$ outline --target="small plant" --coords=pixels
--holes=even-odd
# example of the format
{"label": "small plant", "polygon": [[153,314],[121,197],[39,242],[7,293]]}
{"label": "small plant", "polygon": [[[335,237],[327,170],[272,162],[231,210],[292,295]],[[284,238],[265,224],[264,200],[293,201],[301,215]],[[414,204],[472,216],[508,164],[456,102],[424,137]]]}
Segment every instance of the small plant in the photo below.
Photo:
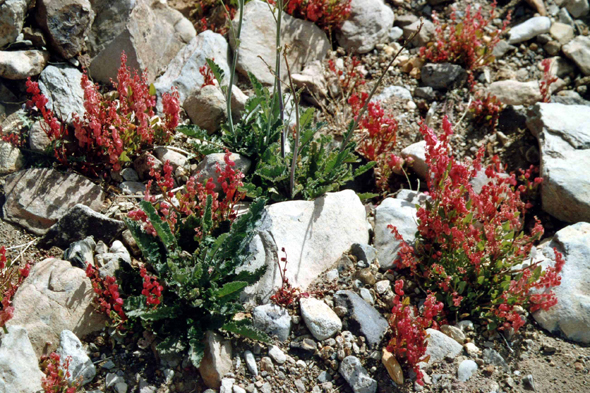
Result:
{"label": "small plant", "polygon": [[[289,280],[286,275],[287,271],[287,265],[288,263],[287,254],[284,247],[280,250],[286,255],[280,258],[280,261],[277,261],[278,266],[278,270],[281,277],[281,285],[276,291],[270,298],[274,303],[285,308],[291,306],[295,300],[299,298],[303,295],[298,288],[294,288],[289,282]],[[281,267],[281,262],[283,262],[283,267]]]}
{"label": "small plant", "polygon": [[420,362],[427,362],[430,358],[424,355],[427,347],[427,336],[426,329],[432,327],[436,329],[438,325],[435,319],[443,309],[443,303],[437,301],[433,294],[429,294],[424,302],[422,316],[415,307],[411,306],[409,297],[401,298],[404,294],[403,288],[404,280],[397,280],[394,287],[396,295],[394,298],[394,304],[389,322],[393,335],[387,346],[387,350],[395,355],[398,360],[403,360],[413,369],[417,376],[417,383],[424,386],[423,373],[419,365]]}
{"label": "small plant", "polygon": [[214,0],[200,0],[195,4],[195,9],[191,12],[191,16],[197,20],[195,27],[199,34],[207,29],[225,36],[230,28],[229,26],[237,11],[238,3],[239,2],[230,0],[225,5],[223,1]]}
{"label": "small plant", "polygon": [[505,106],[498,98],[490,93],[485,94],[478,91],[475,96],[475,100],[471,102],[469,108],[473,115],[474,124],[481,126],[486,126],[495,132],[500,115]]}
{"label": "small plant", "polygon": [[6,249],[3,245],[0,249],[0,303],[1,307],[0,312],[0,326],[7,334],[6,323],[14,316],[14,308],[11,303],[13,297],[19,287],[28,276],[30,272],[30,265],[27,263],[24,267],[19,269],[13,265],[14,261],[7,264]]}
{"label": "small plant", "polygon": [[442,63],[447,62],[460,65],[469,71],[470,81],[474,84],[472,72],[494,61],[493,50],[500,40],[501,35],[505,31],[510,20],[509,13],[501,28],[489,34],[485,31],[495,17],[496,1],[494,0],[491,5],[492,7],[489,18],[483,17],[481,7],[473,14],[470,4],[466,7],[464,18],[459,20],[455,9],[451,14],[451,22],[447,25],[441,24],[437,15],[434,11],[432,18],[435,25],[435,39],[420,49],[420,56],[433,63]]}
{"label": "small plant", "polygon": [[124,302],[120,295],[119,286],[115,277],[110,276],[102,277],[97,269],[93,267],[91,263],[87,263],[86,276],[90,278],[95,294],[93,301],[97,309],[108,316],[111,321],[110,326],[114,327],[119,330],[125,330],[125,324],[128,318],[123,309]]}
{"label": "small plant", "polygon": [[[505,175],[497,157],[484,171],[489,181],[478,194],[469,183],[481,168],[482,148],[471,165],[460,163],[453,157],[449,141],[453,129],[446,116],[443,120],[443,133],[438,137],[422,122],[420,130],[426,141],[426,159],[431,175],[428,182],[430,200],[418,208],[418,230],[414,247],[404,242],[395,265],[401,269],[407,269],[421,284],[424,289],[436,292],[437,298],[445,304],[448,315],[461,316],[471,315],[492,330],[512,327],[516,332],[525,322],[518,313],[517,305],[533,311],[551,308],[557,301],[550,288],[560,284],[559,277],[564,261],[560,253],[555,250],[557,264],[544,270],[538,263],[523,264],[528,257],[534,241],[538,240],[544,231],[538,219],[529,236],[522,230],[525,211],[531,206],[522,199],[540,183],[541,179],[531,179],[531,169],[523,173],[520,186],[514,174]],[[391,227],[396,238],[403,240],[395,228]],[[533,294],[533,287],[538,293]]]}
{"label": "small plant", "polygon": [[557,82],[558,78],[551,74],[550,68],[551,70],[552,59],[544,59],[541,63],[543,70],[543,78],[539,83],[539,87],[542,99],[542,102],[547,103],[551,103],[551,85],[556,82]]}
{"label": "small plant", "polygon": [[[344,21],[350,17],[351,9],[351,0],[288,0],[284,2],[284,10],[292,16],[313,22],[321,28],[330,32],[334,29],[340,27]],[[270,0],[269,3],[274,4],[274,0]]]}
{"label": "small plant", "polygon": [[49,355],[42,355],[40,362],[40,367],[45,375],[42,379],[41,383],[45,393],[76,393],[81,384],[78,382],[68,382],[71,376],[69,369],[71,358],[70,356],[63,360],[57,353],[54,352]]}

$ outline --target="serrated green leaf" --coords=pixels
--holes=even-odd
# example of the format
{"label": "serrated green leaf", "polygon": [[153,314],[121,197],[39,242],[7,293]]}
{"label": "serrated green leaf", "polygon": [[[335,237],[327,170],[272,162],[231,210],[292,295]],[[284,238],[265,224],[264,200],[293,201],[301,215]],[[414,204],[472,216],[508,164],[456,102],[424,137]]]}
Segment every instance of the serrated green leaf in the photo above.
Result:
{"label": "serrated green leaf", "polygon": [[151,203],[147,201],[141,201],[140,205],[142,209],[147,215],[150,222],[156,231],[156,232],[166,248],[166,249],[170,250],[176,246],[176,238],[172,233],[168,224],[168,223],[162,221],[155,209]]}
{"label": "serrated green leaf", "polygon": [[254,340],[261,341],[267,343],[271,341],[269,337],[263,332],[253,327],[250,323],[250,321],[244,320],[240,321],[233,321],[224,325],[223,330],[245,337]]}
{"label": "serrated green leaf", "polygon": [[215,292],[214,296],[217,298],[223,298],[228,296],[233,295],[237,292],[239,292],[248,285],[248,282],[240,281],[236,281],[234,282],[230,282],[225,284],[225,285]]}
{"label": "serrated green leaf", "polygon": [[219,85],[220,86],[221,86],[224,78],[224,71],[211,59],[207,58],[206,61],[213,74]]}
{"label": "serrated green leaf", "polygon": [[125,218],[125,222],[143,255],[147,260],[149,262],[154,265],[163,261],[165,252],[160,242],[151,235],[142,230],[140,224],[128,218]]}

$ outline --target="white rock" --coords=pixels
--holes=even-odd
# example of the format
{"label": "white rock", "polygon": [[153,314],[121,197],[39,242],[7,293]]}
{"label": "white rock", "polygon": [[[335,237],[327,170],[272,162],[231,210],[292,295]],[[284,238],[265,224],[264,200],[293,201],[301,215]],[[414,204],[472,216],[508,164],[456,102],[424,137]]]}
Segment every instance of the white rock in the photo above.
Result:
{"label": "white rock", "polygon": [[430,356],[428,362],[424,362],[418,363],[423,367],[429,367],[441,361],[447,356],[454,358],[460,354],[463,347],[456,341],[438,330],[431,329],[427,329],[427,333],[429,336],[427,339],[428,343],[425,356]]}
{"label": "white rock", "polygon": [[409,90],[403,87],[399,86],[391,85],[393,86],[388,86],[378,95],[374,97],[371,101],[387,101],[389,98],[394,97],[404,100],[412,100],[412,96]]}
{"label": "white rock", "polygon": [[388,280],[380,280],[382,281],[378,281],[375,285],[375,289],[377,293],[382,295],[386,293],[388,291],[387,290],[391,288],[391,282]]}
{"label": "white rock", "polygon": [[256,362],[254,355],[251,351],[248,350],[244,352],[244,359],[247,367],[249,371],[254,377],[258,376],[258,370]]}
{"label": "white rock", "polygon": [[463,332],[462,332],[460,328],[454,326],[448,325],[443,325],[440,330],[442,332],[456,341],[461,344],[463,344],[466,338]]}
{"label": "white rock", "polygon": [[464,382],[468,381],[471,377],[473,374],[477,372],[478,367],[476,362],[472,360],[464,360],[459,365],[457,373],[459,381]]}
{"label": "white rock", "polygon": [[301,298],[300,302],[301,314],[306,325],[312,334],[317,340],[321,341],[331,337],[342,330],[342,322],[340,319],[332,309],[322,301],[312,298]]}
{"label": "white rock", "polygon": [[49,52],[36,50],[22,50],[20,51],[0,51],[0,77],[15,80],[23,80],[36,75],[40,74],[46,65],[49,59]]}
{"label": "white rock", "polygon": [[274,304],[267,304],[265,305],[257,306],[252,312],[254,326],[270,335],[276,335],[280,341],[287,341],[291,330],[291,317],[287,311],[279,306]]}
{"label": "white rock", "polygon": [[552,307],[547,311],[540,310],[532,314],[536,321],[544,328],[552,332],[560,332],[570,340],[587,344],[590,342],[590,224],[586,222],[580,222],[558,231],[552,241],[545,246],[542,251],[547,260],[543,265],[554,264],[554,258],[553,246],[564,254],[565,262],[561,275],[561,284],[553,289],[558,301],[556,305]]}
{"label": "white rock", "polygon": [[26,328],[18,326],[8,326],[8,334],[4,334],[0,339],[0,389],[3,393],[16,392],[35,392],[42,391],[41,381],[45,376],[39,368],[38,359],[29,339]]}
{"label": "white rock", "polygon": [[19,148],[12,145],[11,143],[0,140],[0,175],[3,175],[15,172],[21,169],[24,165],[24,157],[21,152]]}
{"label": "white rock", "polygon": [[359,358],[352,356],[348,356],[341,361],[339,372],[351,387],[355,393],[375,393],[377,390],[377,381],[371,378],[360,362]]}
{"label": "white rock", "polygon": [[372,305],[374,305],[374,300],[370,292],[367,288],[361,288],[360,291],[360,295],[363,300]]}
{"label": "white rock", "polygon": [[69,358],[69,367],[68,369],[71,375],[68,379],[71,382],[81,380],[83,385],[84,385],[92,381],[96,374],[96,369],[77,336],[72,332],[68,330],[63,330],[60,335],[60,344],[58,350],[56,351],[60,356],[60,360],[62,368]]}
{"label": "white rock", "polygon": [[351,0],[351,13],[349,18],[343,22],[336,35],[339,44],[350,53],[366,53],[372,50],[376,44],[383,42],[388,36],[388,34],[393,25],[395,17],[392,9],[381,0]]}
{"label": "white rock", "polygon": [[164,163],[168,160],[174,169],[184,166],[188,160],[186,156],[176,151],[162,146],[157,146],[154,150],[155,155],[160,161]]}
{"label": "white rock", "polygon": [[123,193],[128,195],[141,194],[145,193],[146,187],[146,185],[140,182],[136,181],[125,181],[121,183],[120,182],[119,187]]}
{"label": "white rock", "polygon": [[56,116],[60,119],[71,124],[73,120],[73,115],[77,114],[81,119],[86,112],[84,106],[84,92],[81,86],[82,73],[77,69],[73,67],[64,65],[48,65],[40,75],[39,83],[39,87],[41,91],[48,99],[47,107],[55,112]]}
{"label": "white rock", "polygon": [[326,280],[330,282],[338,280],[339,276],[339,274],[338,269],[332,269],[326,273]]}
{"label": "white rock", "polygon": [[[209,331],[206,334],[205,355],[199,367],[199,371],[204,382],[209,387],[215,389],[219,389],[225,379],[222,381],[224,375],[231,371],[232,365],[231,357],[232,355],[232,348],[230,340],[223,340],[219,334]],[[230,390],[226,391],[231,393],[231,386],[234,380],[231,380]]]}
{"label": "white rock", "polygon": [[280,365],[284,364],[286,362],[287,358],[284,352],[278,347],[274,345],[269,349],[269,355],[272,359],[275,362]]}
{"label": "white rock", "polygon": [[590,75],[590,37],[584,36],[578,36],[566,45],[564,45],[562,49],[565,55],[573,61],[580,69],[585,75]]}
{"label": "white rock", "polygon": [[510,44],[514,44],[529,40],[535,37],[540,34],[543,34],[549,32],[551,25],[551,20],[547,17],[540,16],[538,17],[534,17],[529,19],[523,23],[516,26],[510,29],[508,43]]}
{"label": "white rock", "polygon": [[412,162],[411,166],[415,173],[423,179],[427,179],[429,169],[426,163],[426,141],[419,141],[421,142],[414,143],[408,146],[402,150],[401,154],[404,159],[411,158]]}
{"label": "white rock", "polygon": [[221,381],[221,385],[219,393],[232,393],[235,380],[236,379],[230,378],[225,378]]}
{"label": "white rock", "polygon": [[481,354],[482,353],[481,349],[471,342],[463,344],[466,351],[471,357],[475,357]]}

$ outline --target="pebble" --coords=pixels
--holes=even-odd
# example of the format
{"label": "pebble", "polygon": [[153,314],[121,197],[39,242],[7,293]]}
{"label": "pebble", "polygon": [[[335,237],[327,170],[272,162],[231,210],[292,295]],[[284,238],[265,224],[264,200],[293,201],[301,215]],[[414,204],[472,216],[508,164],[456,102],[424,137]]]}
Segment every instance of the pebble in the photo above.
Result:
{"label": "pebble", "polygon": [[267,372],[272,375],[273,373],[274,375],[274,365],[270,357],[263,357],[260,362],[260,369],[265,372]]}
{"label": "pebble", "polygon": [[458,368],[458,372],[457,373],[459,381],[464,382],[468,381],[475,372],[477,371],[478,367],[477,363],[472,360],[465,360],[460,363],[460,364]]}
{"label": "pebble", "polygon": [[277,364],[281,365],[285,363],[287,359],[287,358],[284,352],[278,347],[273,345],[270,349],[269,351],[269,355]]}
{"label": "pebble", "polygon": [[246,365],[248,369],[253,376],[257,376],[258,374],[258,370],[256,362],[254,355],[251,351],[248,350],[244,352],[244,359],[246,363]]}

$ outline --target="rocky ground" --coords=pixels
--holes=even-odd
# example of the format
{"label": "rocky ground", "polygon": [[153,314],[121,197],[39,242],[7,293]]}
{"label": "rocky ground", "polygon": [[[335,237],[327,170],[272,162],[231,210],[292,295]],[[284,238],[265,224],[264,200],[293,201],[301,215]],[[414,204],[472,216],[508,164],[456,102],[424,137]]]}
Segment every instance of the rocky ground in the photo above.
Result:
{"label": "rocky ground", "polygon": [[[465,83],[465,69],[449,64],[417,64],[418,50],[433,38],[432,10],[446,23],[453,9],[463,16],[468,5],[490,12],[490,2],[456,1],[352,0],[353,14],[342,30],[329,37],[314,24],[285,16],[285,36],[296,84],[308,92],[304,105],[309,107],[330,82],[325,60],[346,61],[354,53],[360,60],[370,87],[408,37],[424,26],[387,71],[377,99],[400,122],[396,152],[415,159],[410,188],[424,190],[424,149],[417,125],[422,118],[435,128],[446,114],[456,127],[452,142],[457,157],[472,157],[480,146],[486,146],[486,159],[498,154],[511,170],[540,164],[543,187],[532,211],[544,221],[545,237],[532,256],[552,263],[548,250],[557,246],[567,258],[561,285],[556,291],[559,303],[552,311],[527,315],[527,325],[516,335],[493,333],[466,320],[430,334],[424,387],[418,386],[407,369],[403,385],[394,383],[383,364],[381,350],[388,338],[388,322],[397,274],[388,271],[399,246],[386,226],[393,223],[411,241],[416,231],[416,212],[405,176],[392,177],[389,198],[362,202],[351,189],[330,194],[314,202],[283,202],[268,207],[268,224],[255,252],[256,260],[265,260],[267,250],[285,247],[289,256],[288,274],[292,283],[307,294],[287,308],[272,305],[268,299],[280,281],[275,265],[245,296],[247,311],[257,327],[276,337],[271,345],[212,334],[207,339],[206,367],[196,371],[187,360],[156,351],[154,335],[138,330],[123,336],[104,326],[105,319],[94,311],[92,288],[82,269],[84,260],[93,261],[108,275],[124,263],[136,267],[143,257],[121,220],[138,205],[148,178],[145,154],[123,170],[92,179],[73,172],[53,169],[42,153],[49,140],[26,108],[26,77],[37,78],[55,113],[66,123],[74,113],[83,113],[82,69],[86,69],[94,81],[106,84],[116,76],[121,50],[129,52],[131,66],[147,70],[148,81],[154,84],[158,97],[176,86],[183,108],[183,121],[216,132],[224,118],[224,103],[215,105],[216,89],[200,88],[204,79],[199,70],[210,57],[228,74],[228,49],[236,43],[208,30],[197,35],[193,1],[0,0],[0,117],[3,133],[27,130],[30,142],[20,150],[0,140],[1,240],[11,260],[37,262],[13,301],[15,312],[0,346],[0,378],[6,392],[37,392],[40,386],[39,356],[55,351],[72,357],[74,374],[85,379],[80,391],[93,392],[249,392],[497,392],[590,392],[590,171],[590,45],[588,0],[500,1],[493,27],[500,27],[509,10],[513,13],[507,32],[494,51],[496,61],[475,72],[476,90],[491,92],[506,104],[495,132],[475,124],[468,108],[474,97]],[[236,111],[253,92],[244,74],[252,71],[260,81],[271,84],[274,78],[261,59],[271,59],[274,51],[273,21],[267,5],[254,0],[248,4],[242,38]],[[177,134],[170,145],[147,152],[161,161],[171,160],[179,185],[198,170],[210,170],[219,156],[195,157],[185,136]],[[343,110],[342,101],[325,99],[317,120],[328,120],[327,133],[342,135],[341,119],[325,115]],[[552,58],[551,73],[559,79],[553,84],[551,103],[541,103],[542,59]]]}

